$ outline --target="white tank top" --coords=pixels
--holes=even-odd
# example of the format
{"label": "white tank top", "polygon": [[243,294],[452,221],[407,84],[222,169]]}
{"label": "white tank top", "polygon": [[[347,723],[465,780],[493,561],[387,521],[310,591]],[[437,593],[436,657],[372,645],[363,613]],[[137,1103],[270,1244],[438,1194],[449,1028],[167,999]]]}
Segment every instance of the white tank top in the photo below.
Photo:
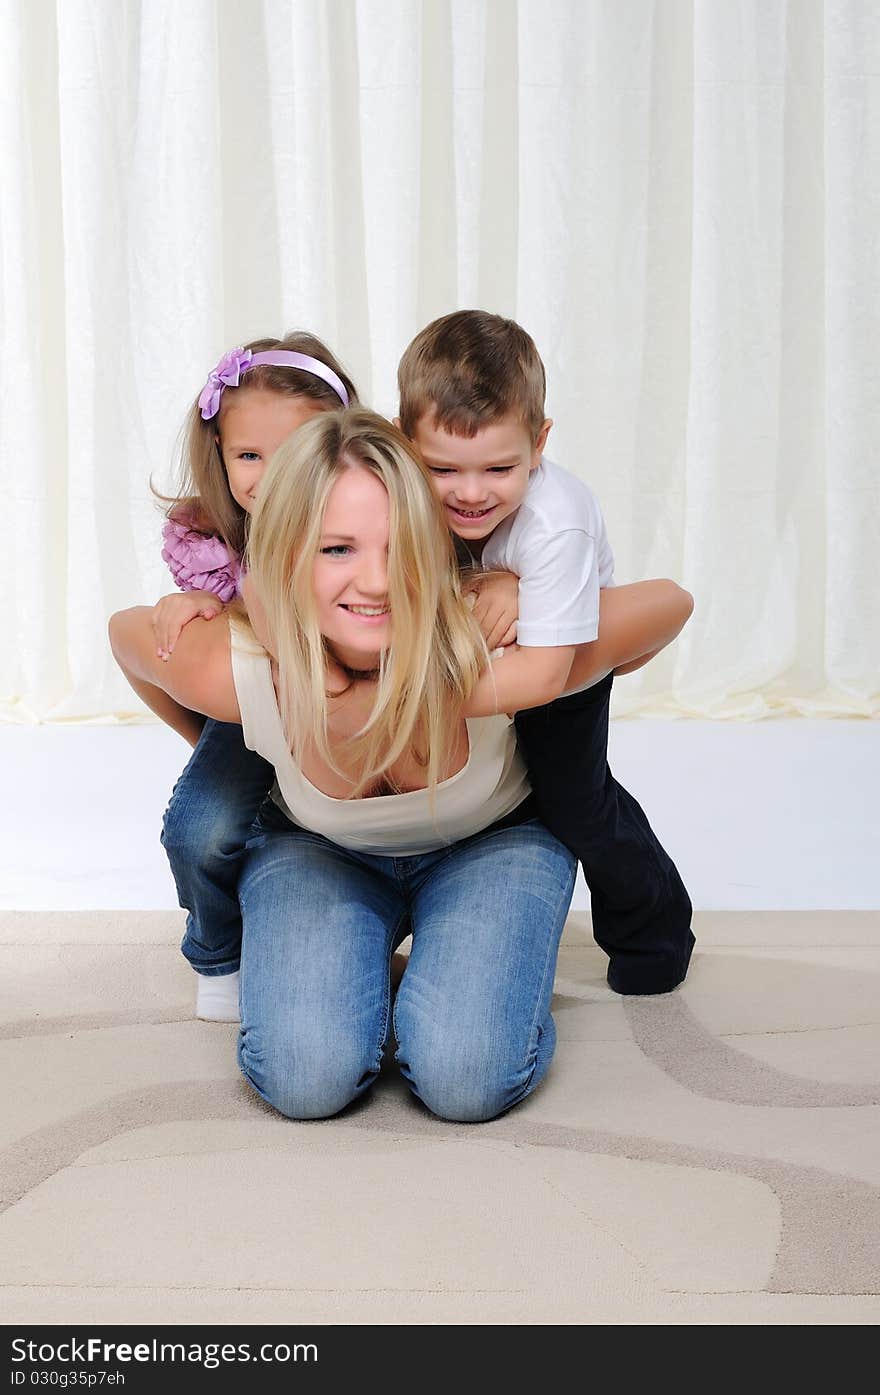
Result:
{"label": "white tank top", "polygon": [[292,822],[348,848],[369,854],[407,856],[433,851],[476,834],[513,811],[530,793],[524,762],[519,753],[512,719],[504,715],[466,720],[469,748],[468,760],[459,772],[436,786],[433,807],[427,789],[376,797],[340,799],[322,793],[304,776],[285,740],[268,656],[246,624],[229,615],[233,677],[242,720],[245,745],[275,766],[276,781],[271,797]]}

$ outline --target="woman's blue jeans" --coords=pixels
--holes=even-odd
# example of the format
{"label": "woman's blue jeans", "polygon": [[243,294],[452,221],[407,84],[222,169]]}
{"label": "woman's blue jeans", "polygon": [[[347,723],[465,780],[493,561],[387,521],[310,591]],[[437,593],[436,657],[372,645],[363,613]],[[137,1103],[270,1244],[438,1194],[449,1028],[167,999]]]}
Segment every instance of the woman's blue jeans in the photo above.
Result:
{"label": "woman's blue jeans", "polygon": [[[576,866],[573,855],[536,820],[490,829],[450,847],[421,856],[385,857],[355,853],[296,827],[267,804],[250,841],[239,884],[243,926],[239,1065],[256,1092],[286,1116],[303,1119],[331,1117],[368,1089],[378,1075],[385,1050],[391,1050],[414,1094],[438,1117],[460,1121],[484,1121],[505,1112],[531,1092],[547,1072],[556,1042],[550,1004],[559,942],[573,890]],[[411,956],[391,1010],[390,961],[394,947],[411,932]]]}

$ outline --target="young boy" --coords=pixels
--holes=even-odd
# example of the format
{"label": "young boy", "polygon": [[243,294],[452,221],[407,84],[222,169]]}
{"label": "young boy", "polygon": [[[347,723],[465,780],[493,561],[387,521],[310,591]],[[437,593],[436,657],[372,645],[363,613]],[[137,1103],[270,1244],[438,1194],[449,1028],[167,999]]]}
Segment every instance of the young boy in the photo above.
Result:
{"label": "young boy", "polygon": [[619,994],[647,994],[671,991],[684,979],[694,943],[691,902],[676,868],[656,838],[639,804],[613,777],[606,759],[611,678],[561,698],[577,647],[598,636],[599,588],[613,585],[613,558],[598,502],[585,484],[541,456],[552,422],[544,416],[545,372],[533,340],[515,322],[480,311],[459,311],[432,322],[410,343],[399,364],[400,426],[419,448],[432,475],[463,562],[488,570],[513,572],[519,578],[516,664],[527,667],[540,706],[516,714],[516,726],[542,821],[579,858],[590,890],[594,938],[609,957],[607,982]]}

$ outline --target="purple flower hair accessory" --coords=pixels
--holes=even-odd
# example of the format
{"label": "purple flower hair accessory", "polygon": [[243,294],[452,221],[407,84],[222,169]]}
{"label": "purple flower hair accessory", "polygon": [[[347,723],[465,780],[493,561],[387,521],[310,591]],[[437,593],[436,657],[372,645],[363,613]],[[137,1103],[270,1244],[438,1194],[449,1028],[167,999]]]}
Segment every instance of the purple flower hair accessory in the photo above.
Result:
{"label": "purple flower hair accessory", "polygon": [[224,354],[209,374],[207,381],[198,399],[198,404],[203,420],[211,420],[219,411],[223,387],[230,386],[237,387],[243,372],[247,370],[253,356],[251,350],[240,345]]}
{"label": "purple flower hair accessory", "polygon": [[263,365],[295,368],[322,379],[334,390],[344,407],[349,406],[349,396],[346,388],[340,377],[327,365],[312,356],[284,349],[264,351],[255,354],[249,349],[240,346],[223,355],[216,366],[211,372],[198,400],[202,418],[207,421],[218,415],[224,387],[239,387],[241,377],[251,369]]}

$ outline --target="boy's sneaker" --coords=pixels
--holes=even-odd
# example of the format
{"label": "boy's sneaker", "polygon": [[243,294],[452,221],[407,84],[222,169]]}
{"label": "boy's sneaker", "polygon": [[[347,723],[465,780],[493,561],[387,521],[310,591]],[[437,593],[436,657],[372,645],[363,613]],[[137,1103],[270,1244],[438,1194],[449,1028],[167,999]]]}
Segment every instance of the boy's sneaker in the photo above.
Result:
{"label": "boy's sneaker", "polygon": [[236,971],[229,974],[216,976],[197,975],[197,990],[195,1016],[201,1020],[238,1023],[240,1019],[239,1004],[239,995],[240,973]]}

